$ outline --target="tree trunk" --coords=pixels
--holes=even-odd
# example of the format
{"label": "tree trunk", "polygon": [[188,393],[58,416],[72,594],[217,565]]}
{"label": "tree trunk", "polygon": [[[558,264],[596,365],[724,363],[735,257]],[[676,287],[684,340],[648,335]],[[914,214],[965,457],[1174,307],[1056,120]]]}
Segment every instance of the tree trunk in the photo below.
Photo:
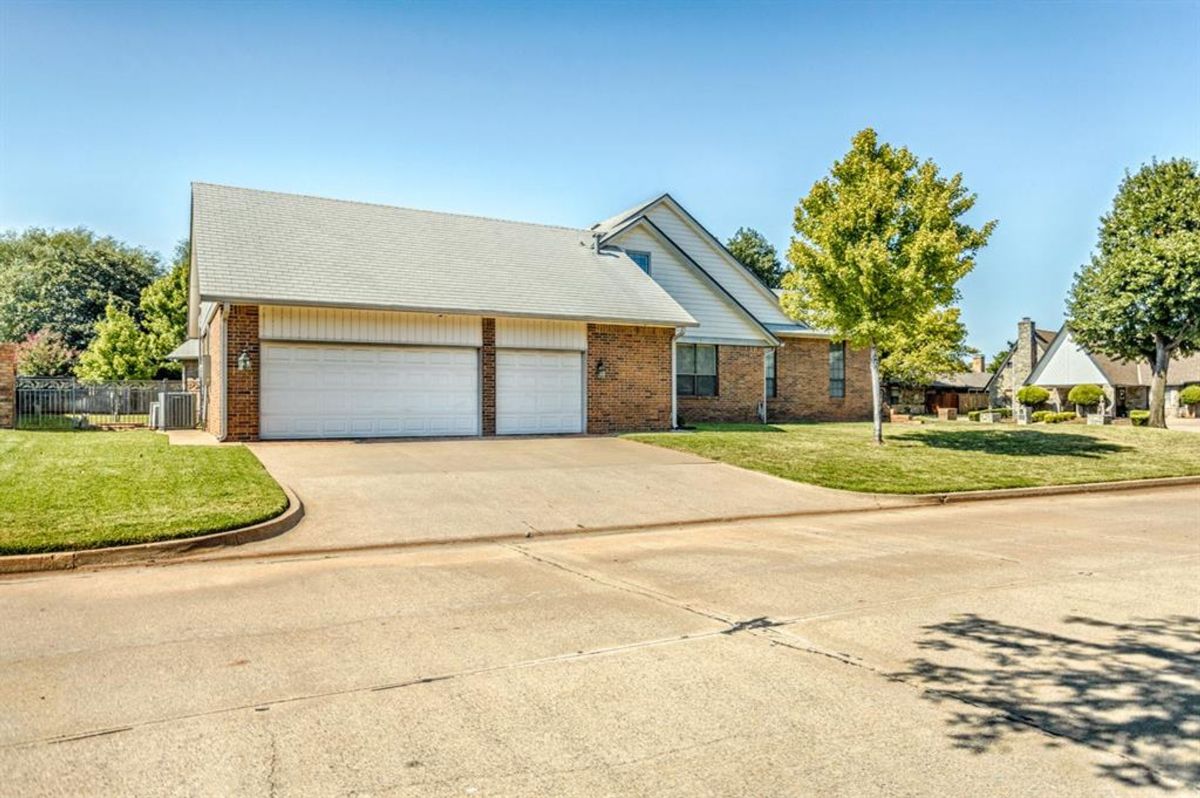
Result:
{"label": "tree trunk", "polygon": [[1149,403],[1149,414],[1148,427],[1166,428],[1165,407],[1165,392],[1167,376],[1171,352],[1167,348],[1166,342],[1161,336],[1155,335],[1156,352],[1152,366],[1152,378]]}
{"label": "tree trunk", "polygon": [[882,424],[882,416],[881,385],[879,361],[879,354],[876,346],[872,344],[869,351],[870,359],[870,369],[873,400],[873,442],[877,445],[883,445]]}

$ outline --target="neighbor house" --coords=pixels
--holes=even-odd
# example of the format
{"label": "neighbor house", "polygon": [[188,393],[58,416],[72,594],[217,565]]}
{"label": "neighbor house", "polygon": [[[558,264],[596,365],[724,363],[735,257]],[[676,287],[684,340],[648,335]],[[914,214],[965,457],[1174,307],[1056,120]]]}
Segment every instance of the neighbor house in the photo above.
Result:
{"label": "neighbor house", "polygon": [[937,375],[926,384],[918,385],[889,384],[887,390],[889,411],[905,415],[935,414],[942,409],[953,409],[962,413],[989,407],[988,387],[992,375],[986,372],[984,358],[981,354],[972,358],[971,369]]}
{"label": "neighbor house", "polygon": [[1011,406],[1015,411],[1017,404],[1016,393],[1046,354],[1056,334],[1054,330],[1038,329],[1030,317],[1024,317],[1017,325],[1017,339],[1003,358],[994,366],[992,375],[986,385],[990,406],[995,407]]}
{"label": "neighbor house", "polygon": [[224,440],[493,435],[664,430],[687,422],[864,418],[871,404],[866,355],[786,317],[776,296],[742,267],[711,234],[667,194],[583,230],[204,184],[192,185],[190,333],[198,339],[204,424]]}
{"label": "neighbor house", "polygon": [[[1152,375],[1149,362],[1119,360],[1088,351],[1076,342],[1065,325],[1056,335],[1045,355],[1026,380],[1026,384],[1042,386],[1050,392],[1050,403],[1059,408],[1070,408],[1067,396],[1072,387],[1082,384],[1096,384],[1105,392],[1107,410],[1113,415],[1124,416],[1131,410],[1148,409]],[[1179,401],[1179,393],[1186,385],[1200,383],[1200,355],[1172,359],[1168,369],[1165,403],[1168,415],[1181,415],[1183,410]]]}

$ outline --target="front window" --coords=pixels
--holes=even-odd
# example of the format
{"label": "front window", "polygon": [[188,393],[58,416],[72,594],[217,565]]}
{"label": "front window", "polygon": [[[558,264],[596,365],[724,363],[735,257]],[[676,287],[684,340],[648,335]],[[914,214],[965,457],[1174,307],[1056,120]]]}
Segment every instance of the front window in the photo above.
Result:
{"label": "front window", "polygon": [[776,396],[776,350],[772,349],[766,349],[765,354],[766,392],[768,397],[772,398]]}
{"label": "front window", "polygon": [[716,396],[718,388],[717,349],[716,345],[694,344],[678,344],[676,352],[676,380],[677,394],[681,396]]}
{"label": "front window", "polygon": [[626,253],[645,273],[650,274],[651,268],[651,254],[647,252],[627,250]]}
{"label": "front window", "polygon": [[829,394],[831,398],[844,398],[845,394],[845,342],[831,342],[829,352]]}

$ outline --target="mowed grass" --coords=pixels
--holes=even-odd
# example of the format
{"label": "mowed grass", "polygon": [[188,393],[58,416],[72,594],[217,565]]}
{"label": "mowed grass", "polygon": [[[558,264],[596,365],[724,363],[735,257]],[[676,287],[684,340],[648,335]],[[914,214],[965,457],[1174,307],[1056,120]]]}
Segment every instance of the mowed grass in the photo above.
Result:
{"label": "mowed grass", "polygon": [[1091,427],[1084,425],[984,425],[965,421],[917,425],[884,424],[885,446],[872,446],[870,423],[790,424],[765,425],[707,424],[692,432],[633,434],[630,439],[687,452],[804,483],[849,490],[884,493],[929,493],[1115,481],[1200,474],[1200,434],[1134,427]]}
{"label": "mowed grass", "polygon": [[287,506],[286,496],[250,451],[242,447],[169,447],[166,436],[149,431],[99,432],[0,431],[0,555],[89,548],[193,536],[252,524],[280,514]]}

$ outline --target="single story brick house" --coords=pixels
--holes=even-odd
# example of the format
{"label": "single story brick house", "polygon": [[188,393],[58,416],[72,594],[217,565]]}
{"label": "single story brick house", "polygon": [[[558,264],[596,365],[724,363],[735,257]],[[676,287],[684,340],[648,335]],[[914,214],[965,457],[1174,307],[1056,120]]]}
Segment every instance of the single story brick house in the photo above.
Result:
{"label": "single story brick house", "polygon": [[[1070,389],[1079,384],[1099,385],[1105,393],[1105,403],[1108,413],[1123,417],[1131,410],[1148,410],[1152,371],[1148,362],[1118,360],[1104,355],[1091,352],[1076,342],[1069,329],[1065,326],[1057,332],[1045,354],[1026,380],[1026,384],[1044,387],[1050,392],[1050,403],[1059,409],[1072,409],[1067,399]],[[1180,391],[1189,384],[1200,384],[1200,354],[1171,359],[1168,369],[1164,403],[1167,416],[1184,416],[1188,410],[1179,403]]]}
{"label": "single story brick house", "polygon": [[203,425],[222,440],[594,433],[668,429],[687,422],[866,418],[871,406],[867,356],[788,318],[775,295],[750,274],[673,198],[665,194],[583,230],[197,183],[192,185],[190,333],[198,342]]}

